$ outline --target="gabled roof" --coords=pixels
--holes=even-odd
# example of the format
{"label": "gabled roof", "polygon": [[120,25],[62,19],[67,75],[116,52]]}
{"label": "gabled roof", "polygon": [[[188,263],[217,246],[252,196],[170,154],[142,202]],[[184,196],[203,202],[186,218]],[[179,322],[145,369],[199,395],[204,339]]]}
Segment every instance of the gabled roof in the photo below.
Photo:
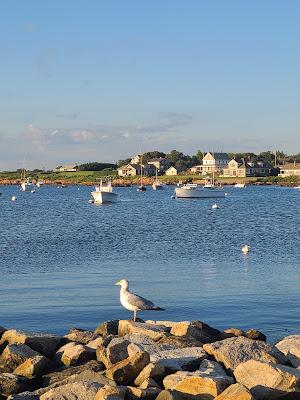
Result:
{"label": "gabled roof", "polygon": [[286,163],[288,164],[281,165],[279,166],[280,170],[300,170],[300,163]]}
{"label": "gabled roof", "polygon": [[224,160],[229,160],[229,157],[227,153],[219,152],[208,152],[204,155],[203,159],[204,158],[209,154],[215,158],[213,159]]}

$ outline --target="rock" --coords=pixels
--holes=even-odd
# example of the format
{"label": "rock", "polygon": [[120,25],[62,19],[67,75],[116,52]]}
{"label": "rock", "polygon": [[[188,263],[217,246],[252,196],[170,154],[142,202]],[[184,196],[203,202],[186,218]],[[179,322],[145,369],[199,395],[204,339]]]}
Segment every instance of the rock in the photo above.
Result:
{"label": "rock", "polygon": [[76,328],[72,328],[67,335],[64,336],[64,338],[69,339],[67,340],[77,342],[82,344],[86,344],[97,338],[97,334],[96,334],[92,331],[87,331],[82,329]]}
{"label": "rock", "polygon": [[213,399],[225,390],[230,384],[234,383],[233,378],[229,377],[218,363],[208,360],[204,360],[201,364],[200,369],[194,372],[180,371],[172,375],[166,377],[163,382],[165,388],[181,392],[185,396],[189,395],[190,397],[202,399]]}
{"label": "rock", "polygon": [[118,335],[121,337],[130,334],[146,336],[150,338],[155,341],[157,341],[162,338],[165,337],[169,329],[163,326],[157,326],[152,324],[148,324],[136,322],[125,320],[120,320],[119,322]]}
{"label": "rock", "polygon": [[103,337],[100,336],[95,339],[87,343],[86,346],[91,348],[95,350],[99,347],[103,345],[104,345],[104,341]]}
{"label": "rock", "polygon": [[291,335],[284,338],[279,342],[275,345],[288,359],[292,365],[296,368],[300,368],[300,335]]}
{"label": "rock", "polygon": [[93,360],[84,364],[77,366],[65,368],[60,371],[50,372],[52,373],[47,374],[42,377],[43,381],[43,386],[49,386],[57,383],[63,381],[72,376],[73,377],[72,379],[77,376],[81,373],[85,371],[89,371],[100,372],[103,370],[103,365],[94,360]]}
{"label": "rock", "polygon": [[183,395],[180,393],[175,391],[169,390],[162,390],[157,397],[156,400],[183,400]]}
{"label": "rock", "polygon": [[5,396],[10,396],[8,395],[19,393],[29,389],[32,385],[30,380],[24,377],[19,376],[9,373],[2,373],[4,374],[0,374],[0,393]]}
{"label": "rock", "polygon": [[266,341],[266,337],[263,333],[258,330],[254,329],[251,329],[246,332],[246,335],[249,339],[258,340]]}
{"label": "rock", "polygon": [[39,396],[35,395],[33,392],[29,392],[27,391],[25,392],[9,396],[7,399],[8,400],[39,400]]}
{"label": "rock", "polygon": [[8,344],[26,344],[34,350],[44,355],[49,358],[51,358],[55,352],[60,342],[61,338],[58,336],[50,334],[44,334],[40,333],[32,334],[28,334],[24,332],[15,330],[7,330],[2,336],[0,343],[4,347]]}
{"label": "rock", "polygon": [[44,356],[41,355],[37,355],[33,357],[28,359],[23,363],[21,364],[14,370],[14,374],[27,377],[30,378],[35,376],[39,376],[50,371],[54,366],[54,363],[52,362]]}
{"label": "rock", "polygon": [[277,349],[273,346],[266,344],[265,342],[253,340],[242,336],[240,337],[234,337],[213,343],[204,345],[203,347],[206,352],[211,355],[219,362],[223,363],[225,367],[230,371],[233,371],[239,364],[252,359],[264,362],[272,362],[286,364],[288,359]]}
{"label": "rock", "polygon": [[240,329],[236,328],[229,328],[225,330],[222,332],[228,335],[235,336],[245,336],[245,332]]}
{"label": "rock", "polygon": [[153,387],[157,388],[161,390],[160,387],[156,381],[152,378],[147,378],[147,379],[143,381],[141,385],[139,385],[139,388],[143,389],[147,389],[148,388]]}
{"label": "rock", "polygon": [[111,364],[114,364],[127,358],[129,354],[128,353],[128,347],[131,343],[127,340],[122,338],[115,338],[111,340],[106,349],[107,357]]}
{"label": "rock", "polygon": [[137,353],[132,357],[130,357],[115,364],[113,366],[106,370],[105,375],[109,378],[113,380],[118,384],[123,385],[128,385],[134,382],[135,379],[146,366],[150,362],[150,358],[148,353],[144,352],[139,352],[141,353]]}
{"label": "rock", "polygon": [[171,334],[177,336],[191,336],[203,343],[209,343],[215,341],[217,337],[221,332],[200,321],[191,321],[193,322],[186,321],[182,321],[184,322],[179,322],[174,325],[171,330]]}
{"label": "rock", "polygon": [[140,399],[147,400],[155,400],[160,392],[162,390],[161,389],[153,387],[145,389],[128,386],[126,389],[126,400],[136,400]]}
{"label": "rock", "polygon": [[81,364],[93,359],[96,359],[96,354],[95,350],[81,344],[76,344],[75,342],[71,342],[58,349],[55,355],[54,359],[57,364],[68,366],[73,366]]}
{"label": "rock", "polygon": [[226,389],[220,395],[215,398],[215,400],[255,400],[248,389],[242,385],[238,383],[231,385]]}
{"label": "rock", "polygon": [[170,346],[170,348],[176,348],[197,347],[202,347],[203,343],[200,341],[191,336],[176,336],[170,335],[170,336],[162,338],[156,343],[161,344],[162,344]]}
{"label": "rock", "polygon": [[0,339],[2,337],[3,333],[7,331],[7,329],[1,326],[0,327]]}
{"label": "rock", "polygon": [[23,364],[26,361],[40,355],[39,353],[32,349],[28,346],[23,344],[18,345],[12,344],[14,345],[7,345],[4,350],[0,358],[0,362],[11,369],[12,371],[16,369],[19,365]]}
{"label": "rock", "polygon": [[40,396],[40,400],[94,400],[97,393],[101,386],[99,384],[92,382],[88,382],[83,381],[79,382],[71,383],[51,389],[45,393]]}
{"label": "rock", "polygon": [[158,351],[155,353],[150,355],[150,361],[154,363],[158,362],[166,368],[166,370],[170,371],[187,370],[191,371],[197,369],[203,359],[207,358],[207,354],[205,352],[202,347],[189,347],[185,348]]}
{"label": "rock", "polygon": [[156,363],[149,363],[140,373],[137,377],[134,382],[136,386],[139,386],[143,384],[146,380],[151,378],[157,381],[157,382],[161,382],[162,380],[165,376],[166,375],[165,368],[162,364]]}
{"label": "rock", "polygon": [[94,330],[95,334],[103,336],[113,335],[117,336],[118,334],[118,332],[119,320],[111,320],[102,323]]}
{"label": "rock", "polygon": [[124,400],[125,395],[126,391],[125,387],[120,387],[114,386],[106,385],[100,389],[99,390],[96,395],[94,400]]}
{"label": "rock", "polygon": [[237,381],[238,382],[248,388],[254,397],[260,400],[289,399],[300,399],[300,371],[294,368],[272,363],[267,363],[254,360],[249,360],[249,361],[239,364],[235,370],[234,375]]}

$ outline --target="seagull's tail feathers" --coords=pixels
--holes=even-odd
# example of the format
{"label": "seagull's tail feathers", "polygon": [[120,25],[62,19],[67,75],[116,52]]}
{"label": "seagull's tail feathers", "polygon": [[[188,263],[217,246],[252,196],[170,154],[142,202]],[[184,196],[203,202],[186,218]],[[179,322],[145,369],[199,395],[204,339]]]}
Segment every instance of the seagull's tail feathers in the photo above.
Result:
{"label": "seagull's tail feathers", "polygon": [[159,311],[163,311],[166,309],[156,306],[152,309],[154,310]]}

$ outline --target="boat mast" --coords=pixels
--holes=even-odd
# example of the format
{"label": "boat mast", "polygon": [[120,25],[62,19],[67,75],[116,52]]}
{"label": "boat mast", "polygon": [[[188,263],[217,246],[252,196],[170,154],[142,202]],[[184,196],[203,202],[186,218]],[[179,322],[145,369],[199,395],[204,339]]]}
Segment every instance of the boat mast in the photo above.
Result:
{"label": "boat mast", "polygon": [[140,183],[141,187],[143,186],[142,182],[143,174],[142,169],[143,171],[143,163],[142,165],[143,159],[143,155],[141,154],[140,160],[141,159],[140,163],[141,169],[140,177],[141,181]]}

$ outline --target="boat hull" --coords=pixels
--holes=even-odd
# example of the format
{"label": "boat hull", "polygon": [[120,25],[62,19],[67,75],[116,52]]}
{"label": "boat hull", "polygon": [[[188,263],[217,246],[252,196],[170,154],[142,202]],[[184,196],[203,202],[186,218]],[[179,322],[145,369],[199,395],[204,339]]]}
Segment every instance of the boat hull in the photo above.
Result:
{"label": "boat hull", "polygon": [[221,198],[225,197],[225,192],[221,189],[200,188],[191,189],[181,188],[175,188],[175,193],[177,198]]}
{"label": "boat hull", "polygon": [[119,196],[117,193],[102,191],[92,191],[91,194],[94,200],[94,203],[98,204],[109,203],[114,203],[118,201],[119,200]]}

